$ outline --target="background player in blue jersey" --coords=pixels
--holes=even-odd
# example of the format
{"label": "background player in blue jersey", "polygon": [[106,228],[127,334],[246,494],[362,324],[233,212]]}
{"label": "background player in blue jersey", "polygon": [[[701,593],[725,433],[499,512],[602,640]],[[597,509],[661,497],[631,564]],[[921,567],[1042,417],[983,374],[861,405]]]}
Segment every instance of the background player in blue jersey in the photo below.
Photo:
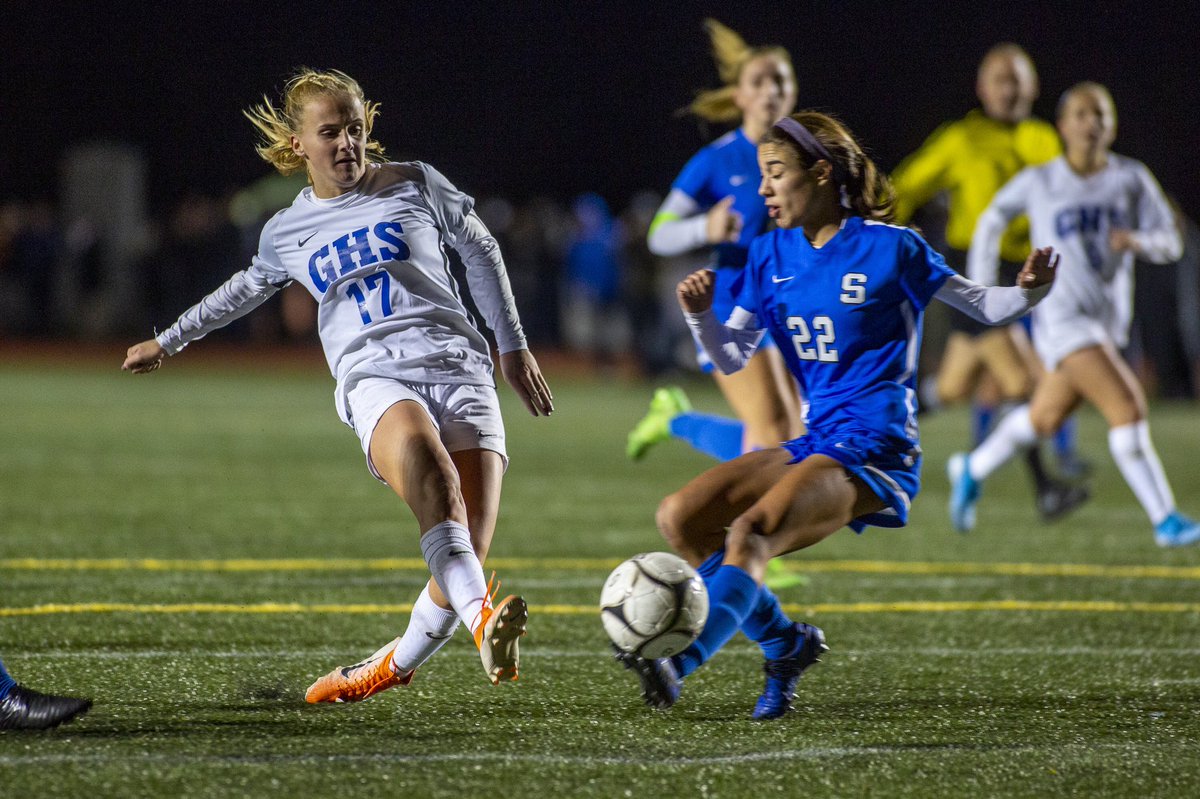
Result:
{"label": "background player in blue jersey", "polygon": [[17,683],[6,670],[0,660],[0,730],[13,729],[47,729],[69,721],[86,712],[92,703],[90,699],[44,694],[25,687]]}
{"label": "background player in blue jersey", "polygon": [[[711,247],[717,286],[715,303],[718,314],[732,310],[732,284],[743,269],[750,241],[769,227],[766,209],[758,192],[757,141],[778,118],[791,112],[796,102],[796,85],[790,55],[780,46],[750,47],[738,34],[712,19],[705,21],[723,87],[700,93],[687,110],[704,121],[739,126],[702,149],[684,166],[651,224],[647,245],[656,255],[673,256]],[[762,349],[745,369],[735,375],[713,374],[737,419],[695,413],[679,389],[660,389],[655,393],[649,414],[631,432],[626,451],[632,459],[640,459],[650,446],[674,436],[723,461],[755,448],[771,447],[800,434],[800,398],[778,352],[769,347]],[[702,366],[711,367],[701,354]]]}
{"label": "background player in blue jersey", "polygon": [[773,719],[789,710],[798,678],[826,649],[821,629],[788,620],[775,605],[776,616],[756,619],[766,563],[776,556],[814,545],[846,525],[859,532],[867,525],[903,527],[919,485],[920,453],[916,417],[916,371],[924,307],[935,297],[988,324],[1006,324],[1020,317],[1047,293],[1058,262],[1049,247],[1030,254],[1013,287],[984,287],[956,274],[914,230],[890,225],[891,187],[846,128],[826,114],[804,112],[779,120],[758,145],[762,196],[779,228],[754,240],[728,322],[722,323],[713,308],[716,285],[711,271],[697,271],[680,283],[677,295],[696,336],[719,370],[731,373],[746,364],[767,331],[775,341],[809,403],[808,433],[777,447],[749,453],[708,470],[662,501],[656,516],[660,531],[677,552],[698,568],[708,587],[711,613],[698,640],[675,657],[649,660],[622,653],[617,658],[638,675],[647,704],[666,709],[678,699],[683,679],[706,661],[748,621],[779,632],[780,654],[765,663],[766,683],[752,716]]}

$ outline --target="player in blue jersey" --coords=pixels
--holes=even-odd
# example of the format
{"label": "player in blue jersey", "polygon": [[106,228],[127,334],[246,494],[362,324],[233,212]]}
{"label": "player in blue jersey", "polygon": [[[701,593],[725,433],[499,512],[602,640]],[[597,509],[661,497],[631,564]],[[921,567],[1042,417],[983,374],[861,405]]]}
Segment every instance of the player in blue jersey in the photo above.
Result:
{"label": "player in blue jersey", "polygon": [[21,685],[7,672],[0,660],[0,730],[15,729],[39,730],[51,728],[70,721],[88,710],[92,704],[90,699],[44,694]]}
{"label": "player in blue jersey", "polygon": [[[757,141],[777,119],[791,112],[796,102],[796,85],[790,55],[779,46],[750,47],[738,34],[711,18],[706,23],[723,87],[700,93],[687,111],[705,121],[739,126],[702,149],[683,168],[651,224],[648,248],[659,256],[674,256],[710,247],[717,280],[716,306],[718,314],[732,310],[732,285],[744,267],[751,239],[768,229],[769,221],[758,187]],[[774,446],[799,434],[801,427],[800,398],[778,352],[767,346],[737,375],[713,374],[737,419],[695,413],[679,389],[659,389],[652,400],[650,412],[630,433],[626,453],[636,461],[654,444],[676,436],[720,460],[728,460],[750,450]],[[712,371],[702,353],[701,365]]]}
{"label": "player in blue jersey", "polygon": [[890,225],[891,187],[844,125],[823,113],[803,112],[778,120],[758,145],[758,160],[763,176],[759,190],[778,229],[755,239],[736,292],[732,314],[723,323],[713,309],[716,286],[712,271],[697,271],[680,283],[677,295],[695,335],[718,369],[728,373],[745,366],[767,332],[774,339],[809,403],[807,434],[773,448],[751,452],[706,471],[661,503],[656,516],[660,532],[676,551],[697,567],[709,590],[710,612],[703,632],[691,646],[672,658],[649,660],[622,653],[617,659],[638,675],[648,705],[669,708],[680,696],[682,681],[748,623],[777,637],[776,656],[767,655],[765,688],[753,711],[753,718],[779,718],[790,708],[799,676],[827,649],[820,628],[788,620],[777,605],[764,607],[762,581],[767,563],[774,557],[816,544],[846,525],[860,533],[867,525],[903,527],[918,488],[921,459],[917,427],[916,372],[924,307],[935,297],[987,324],[1007,324],[1022,316],[1049,291],[1058,261],[1050,247],[1032,252],[1012,287],[984,287],[956,274],[914,230]]}

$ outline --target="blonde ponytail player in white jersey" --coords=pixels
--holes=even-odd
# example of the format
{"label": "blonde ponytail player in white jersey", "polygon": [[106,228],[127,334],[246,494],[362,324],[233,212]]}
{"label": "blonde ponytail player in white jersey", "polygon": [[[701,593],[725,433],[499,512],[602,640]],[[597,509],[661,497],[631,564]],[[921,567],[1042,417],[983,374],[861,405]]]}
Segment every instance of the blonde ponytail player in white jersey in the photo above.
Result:
{"label": "blonde ponytail player in white jersey", "polygon": [[302,69],[290,79],[278,109],[268,99],[245,113],[263,137],[257,152],[284,175],[306,170],[311,185],[265,225],[252,263],[185,312],[168,330],[129,349],[122,369],[141,374],[157,370],[166,356],[252,310],[289,282],[299,282],[317,300],[319,336],[335,383],[335,401],[340,418],[358,433],[371,473],[407,502],[419,523],[421,550],[433,576],[415,603],[406,632],[354,666],[335,669],[308,688],[308,702],[352,702],[411,681],[416,669],[441,647],[463,620],[472,631],[488,679],[494,684],[518,679],[519,638],[525,631],[528,610],[521,596],[508,596],[496,603],[482,568],[495,529],[506,450],[488,342],[475,325],[446,266],[442,245],[453,247],[463,259],[471,292],[497,341],[502,374],[533,416],[551,414],[553,397],[525,340],[497,244],[473,211],[473,201],[427,163],[388,163],[370,133],[380,106],[366,99],[359,84],[343,72]]}
{"label": "blonde ponytail player in white jersey", "polygon": [[1086,400],[1107,420],[1109,449],[1121,473],[1149,517],[1158,546],[1175,547],[1200,543],[1200,524],[1180,512],[1149,433],[1146,398],[1138,380],[1119,352],[1127,344],[1132,305],[1134,257],[1153,263],[1170,263],[1182,255],[1182,240],[1171,209],[1155,178],[1141,162],[1110,151],[1116,135],[1116,108],[1109,91],[1099,83],[1082,82],[1065,91],[1058,105],[1058,129],[1066,148],[1062,157],[1019,173],[997,193],[975,228],[969,263],[970,278],[982,283],[994,283],[1000,236],[1010,220],[1021,213],[1029,216],[1033,247],[1053,246],[1063,257],[1053,292],[1033,312],[1033,342],[1047,370],[1038,382],[1031,401],[1007,414],[991,435],[971,453],[951,457],[951,521],[963,532],[972,528],[981,482],[1017,452],[1056,432],[1070,414]]}

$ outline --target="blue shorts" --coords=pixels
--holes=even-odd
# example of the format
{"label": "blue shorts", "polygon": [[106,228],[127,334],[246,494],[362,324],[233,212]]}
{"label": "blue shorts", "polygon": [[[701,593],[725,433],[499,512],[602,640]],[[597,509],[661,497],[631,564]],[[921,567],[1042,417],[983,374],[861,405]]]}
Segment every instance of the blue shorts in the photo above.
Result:
{"label": "blue shorts", "polygon": [[867,525],[897,528],[907,524],[912,501],[920,490],[921,449],[906,442],[901,442],[860,432],[848,431],[844,434],[812,432],[782,445],[793,457],[790,463],[797,463],[814,454],[824,455],[841,463],[847,471],[864,482],[888,506],[882,510],[856,518],[848,524],[856,532],[860,534]]}
{"label": "blue shorts", "polygon": [[[736,296],[734,288],[735,281],[742,275],[745,268],[719,267],[714,269],[715,274],[714,293],[712,310],[717,319],[722,322],[728,320],[734,309]],[[697,342],[696,346],[698,367],[706,374],[713,372],[714,367],[707,355]],[[758,350],[776,348],[776,344],[770,334],[764,334],[758,345]]]}

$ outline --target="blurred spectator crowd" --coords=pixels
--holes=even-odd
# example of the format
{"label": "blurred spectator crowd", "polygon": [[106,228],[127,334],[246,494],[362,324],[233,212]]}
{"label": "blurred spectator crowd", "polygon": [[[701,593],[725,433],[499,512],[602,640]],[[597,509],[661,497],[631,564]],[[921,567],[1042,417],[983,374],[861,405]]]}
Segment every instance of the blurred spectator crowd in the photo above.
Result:
{"label": "blurred spectator crowd", "polygon": [[[177,315],[250,262],[262,224],[304,187],[304,179],[269,176],[224,197],[189,192],[162,209],[150,209],[145,162],[135,150],[114,143],[76,146],[64,159],[58,201],[9,199],[0,202],[0,276],[6,288],[0,295],[0,339],[132,340],[171,324]],[[695,368],[694,347],[674,300],[674,285],[687,273],[706,264],[706,254],[666,259],[649,254],[644,240],[662,196],[647,189],[614,205],[593,192],[565,200],[539,195],[520,202],[500,196],[478,197],[477,212],[499,241],[528,338],[540,350],[559,349],[600,371],[651,376]],[[1186,249],[1179,263],[1138,269],[1134,329],[1129,356],[1153,395],[1176,398],[1197,397],[1200,386],[1200,228],[1180,213]],[[219,334],[260,344],[315,338],[315,304],[301,286],[290,286],[274,301]],[[936,352],[941,325],[933,305],[925,339]]]}

